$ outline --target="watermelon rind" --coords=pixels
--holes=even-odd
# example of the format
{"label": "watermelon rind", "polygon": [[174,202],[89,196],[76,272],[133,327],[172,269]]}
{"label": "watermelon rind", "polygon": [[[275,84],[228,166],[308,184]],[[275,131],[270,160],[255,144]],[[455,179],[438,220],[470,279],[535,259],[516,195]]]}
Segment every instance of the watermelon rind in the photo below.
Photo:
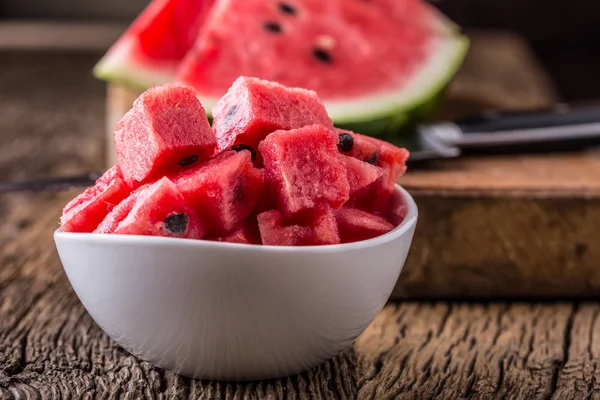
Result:
{"label": "watermelon rind", "polygon": [[331,118],[338,124],[347,124],[371,120],[384,119],[397,114],[410,112],[431,102],[446,88],[460,68],[469,48],[469,40],[465,35],[437,36],[429,53],[431,57],[410,79],[400,90],[395,90],[391,87],[389,92],[381,94],[376,94],[358,99],[353,99],[345,101],[324,101],[325,105]]}
{"label": "watermelon rind", "polygon": [[137,60],[132,56],[136,51],[134,41],[126,37],[125,40],[117,42],[100,60],[93,68],[93,75],[97,78],[101,80],[121,85],[140,93],[140,94],[151,86],[164,83],[168,83],[173,81],[178,64],[164,63],[159,63],[152,61],[145,63],[143,59]]}

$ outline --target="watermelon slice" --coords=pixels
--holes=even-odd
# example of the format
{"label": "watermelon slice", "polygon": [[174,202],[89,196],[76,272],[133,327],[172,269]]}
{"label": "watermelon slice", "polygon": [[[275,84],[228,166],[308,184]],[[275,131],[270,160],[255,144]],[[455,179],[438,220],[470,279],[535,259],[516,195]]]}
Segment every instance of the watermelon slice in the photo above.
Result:
{"label": "watermelon slice", "polygon": [[202,106],[195,96],[193,89],[184,86],[169,84],[171,85],[158,85],[149,89],[136,99],[131,110],[119,121],[114,132],[115,146],[124,180],[133,188],[156,177],[164,176],[196,162],[209,158],[214,152],[216,140]]}
{"label": "watermelon slice", "polygon": [[185,57],[178,71],[177,80],[194,86],[202,102],[210,109],[238,76],[250,76],[278,82],[288,87],[300,87],[316,91],[336,125],[350,124],[389,118],[393,121],[406,120],[405,114],[432,101],[446,86],[461,64],[468,46],[466,38],[454,32],[452,28],[442,29],[445,24],[431,6],[426,5],[418,0],[382,1],[375,5],[368,1],[333,0],[329,1],[299,0],[284,2],[249,0],[218,0],[207,19],[195,45]]}
{"label": "watermelon slice", "polygon": [[94,69],[94,73],[97,77],[144,90],[153,85],[171,82],[174,78],[180,62],[192,47],[214,1],[215,0],[153,0],[99,62]]}
{"label": "watermelon slice", "polygon": [[248,77],[238,77],[227,92],[219,101],[212,111],[213,115],[213,126],[217,139],[219,150],[224,150],[234,144],[246,144],[254,147],[270,133],[276,130],[286,130],[300,128],[308,125],[319,124],[333,129],[333,125],[322,102],[313,91],[297,88],[288,88],[277,83]]}
{"label": "watermelon slice", "polygon": [[120,202],[129,195],[129,189],[122,179],[120,170],[116,165],[108,170],[96,181],[94,186],[89,187],[82,193],[72,200],[64,207],[61,218],[61,229],[66,232],[92,232],[112,209]]}
{"label": "watermelon slice", "polygon": [[342,243],[352,242],[370,239],[384,234],[394,229],[394,225],[389,222],[383,217],[369,213],[365,211],[354,208],[347,207],[343,207],[335,211],[335,215]]}
{"label": "watermelon slice", "polygon": [[303,214],[301,220],[296,219],[288,220],[277,210],[268,211],[260,214],[257,217],[261,237],[263,245],[290,246],[324,245],[341,243],[333,209],[327,206],[319,206]]}
{"label": "watermelon slice", "polygon": [[[161,236],[196,239],[200,239],[204,236],[205,230],[196,214],[170,179],[164,177],[150,185],[142,187],[131,196],[136,198],[127,216],[120,221],[112,233],[118,234],[141,235]],[[106,217],[112,220],[118,219],[117,215]]]}
{"label": "watermelon slice", "polygon": [[193,207],[211,235],[223,235],[235,228],[238,224],[252,213],[258,201],[262,187],[262,173],[252,165],[250,151],[226,151],[203,164],[182,172],[173,179],[179,190]]}
{"label": "watermelon slice", "polygon": [[337,147],[339,138],[334,132],[320,125],[313,125],[302,128],[286,131],[280,130],[270,134],[267,138],[260,143],[259,150],[264,160],[264,178],[270,192],[276,196],[279,207],[285,215],[290,216],[302,210],[312,208],[321,203],[326,203],[335,208],[339,207],[348,200],[350,189],[347,177],[347,171]]}

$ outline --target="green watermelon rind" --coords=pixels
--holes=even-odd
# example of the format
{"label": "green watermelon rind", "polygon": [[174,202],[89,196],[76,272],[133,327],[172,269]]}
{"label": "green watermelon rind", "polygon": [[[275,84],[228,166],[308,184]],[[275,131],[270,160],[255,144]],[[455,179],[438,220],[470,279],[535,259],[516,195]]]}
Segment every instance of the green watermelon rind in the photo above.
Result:
{"label": "green watermelon rind", "polygon": [[[433,57],[403,88],[397,91],[392,90],[384,95],[376,95],[357,100],[334,102],[325,102],[329,115],[336,124],[348,124],[381,119],[395,118],[400,113],[411,113],[415,110],[425,106],[435,100],[439,93],[443,92],[461,67],[469,47],[469,38],[463,35],[452,35],[454,36],[438,37],[436,41],[448,43],[441,50],[446,51],[432,51]],[[439,69],[433,73],[426,68],[434,68]],[[414,94],[406,93],[412,90]]]}
{"label": "green watermelon rind", "polygon": [[[143,65],[143,60],[137,62],[131,54],[135,54],[135,46],[130,38],[124,38],[114,44],[112,48],[106,53],[94,67],[92,71],[93,75],[98,79],[108,82],[121,85],[141,94],[151,86],[161,83],[167,83],[171,81],[174,74],[174,67],[160,66],[150,67],[147,65]],[[165,72],[170,69],[173,69],[173,73]]]}

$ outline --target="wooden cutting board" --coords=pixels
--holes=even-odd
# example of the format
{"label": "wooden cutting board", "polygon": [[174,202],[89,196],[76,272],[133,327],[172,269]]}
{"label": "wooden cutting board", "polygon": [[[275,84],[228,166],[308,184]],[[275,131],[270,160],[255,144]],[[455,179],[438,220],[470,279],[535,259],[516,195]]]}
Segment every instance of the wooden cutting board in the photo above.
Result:
{"label": "wooden cutting board", "polygon": [[[420,217],[412,248],[404,270],[393,293],[392,298],[437,298],[460,297],[489,298],[589,296],[600,294],[600,248],[594,245],[600,238],[600,160],[594,151],[574,154],[530,155],[460,159],[440,162],[432,169],[408,172],[400,181],[414,196],[419,207]],[[472,40],[471,50],[463,67],[451,86],[438,114],[437,119],[455,118],[492,108],[504,110],[525,109],[547,106],[558,100],[551,81],[537,63],[526,44],[520,38],[504,33],[467,32]],[[115,162],[111,130],[138,94],[119,86],[109,85],[107,100],[107,163]],[[375,259],[372,268],[378,268]]]}

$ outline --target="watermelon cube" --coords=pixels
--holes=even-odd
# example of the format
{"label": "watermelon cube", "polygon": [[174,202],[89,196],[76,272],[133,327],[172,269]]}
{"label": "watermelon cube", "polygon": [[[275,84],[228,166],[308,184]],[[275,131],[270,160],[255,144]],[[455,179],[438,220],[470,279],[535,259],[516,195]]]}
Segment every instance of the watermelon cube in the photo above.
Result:
{"label": "watermelon cube", "polygon": [[134,188],[145,182],[174,172],[190,164],[207,159],[214,153],[216,139],[209,123],[204,109],[196,97],[193,89],[182,85],[166,84],[152,87],[136,99],[132,107],[118,123],[114,134],[116,151],[124,179],[129,186]]}
{"label": "watermelon cube", "polygon": [[350,187],[350,194],[353,194],[374,182],[381,177],[383,173],[381,168],[349,156],[341,155],[342,159],[346,166],[348,179]]}
{"label": "watermelon cube", "polygon": [[182,172],[173,179],[179,190],[189,202],[205,225],[209,234],[218,236],[228,233],[253,212],[261,194],[263,179],[261,171],[253,167],[250,151],[225,151],[207,162]]}
{"label": "watermelon cube", "polygon": [[394,225],[389,222],[384,218],[378,215],[372,214],[362,210],[345,206],[335,211],[335,216],[337,223],[341,240],[344,243],[354,242],[373,238],[384,234],[394,229]]}
{"label": "watermelon cube", "polygon": [[[141,235],[161,236],[181,238],[200,239],[204,236],[205,230],[196,214],[178,190],[174,183],[166,176],[154,183],[143,187],[131,195],[136,199],[132,201],[133,205],[127,216],[118,223],[113,233],[118,234]],[[120,217],[115,215],[109,217],[115,220]]]}
{"label": "watermelon cube", "polygon": [[289,219],[277,210],[273,210],[262,213],[257,216],[258,224],[263,245],[289,246],[324,245],[341,243],[334,213],[332,208],[327,206],[323,205],[303,213],[302,218],[295,218]]}
{"label": "watermelon cube", "polygon": [[88,188],[82,193],[72,200],[64,207],[61,218],[61,229],[66,232],[92,232],[112,209],[120,202],[129,195],[129,189],[123,180],[118,166],[113,166],[102,175],[95,183],[95,185]]}
{"label": "watermelon cube", "polygon": [[94,231],[94,233],[114,233],[118,225],[122,221],[128,216],[136,202],[138,197],[138,193],[144,189],[148,184],[139,188],[122,201],[110,211]]}
{"label": "watermelon cube", "polygon": [[383,171],[382,183],[384,187],[391,191],[400,176],[402,176],[406,170],[406,162],[409,156],[409,152],[404,148],[400,148],[388,142],[371,137],[347,131],[343,131],[339,132],[350,134],[353,138],[353,145],[351,150],[346,154],[361,160],[380,167]]}
{"label": "watermelon cube", "polygon": [[319,125],[313,125],[302,128],[288,131],[279,130],[271,134],[258,146],[264,160],[265,181],[270,191],[276,198],[279,208],[286,216],[290,216],[302,210],[312,208],[321,203],[325,203],[335,208],[339,207],[348,200],[350,189],[347,176],[347,169],[337,148],[338,136],[326,127]]}
{"label": "watermelon cube", "polygon": [[351,135],[352,139],[352,145],[350,150],[344,153],[357,159],[379,167],[382,171],[382,176],[369,185],[361,189],[354,192],[348,204],[371,211],[378,212],[386,212],[397,181],[404,174],[409,153],[406,149],[398,147],[385,141],[348,131],[339,130],[340,135]]}
{"label": "watermelon cube", "polygon": [[252,215],[242,222],[239,226],[229,233],[221,237],[212,240],[225,242],[247,244],[261,244],[261,240],[260,233],[258,228],[256,216]]}
{"label": "watermelon cube", "polygon": [[213,126],[217,138],[219,152],[235,144],[246,144],[255,148],[268,134],[277,130],[287,130],[299,128],[309,125],[319,124],[333,130],[333,124],[323,104],[314,91],[298,88],[290,88],[273,82],[250,77],[238,77],[227,92],[219,101],[212,111],[214,120]]}

